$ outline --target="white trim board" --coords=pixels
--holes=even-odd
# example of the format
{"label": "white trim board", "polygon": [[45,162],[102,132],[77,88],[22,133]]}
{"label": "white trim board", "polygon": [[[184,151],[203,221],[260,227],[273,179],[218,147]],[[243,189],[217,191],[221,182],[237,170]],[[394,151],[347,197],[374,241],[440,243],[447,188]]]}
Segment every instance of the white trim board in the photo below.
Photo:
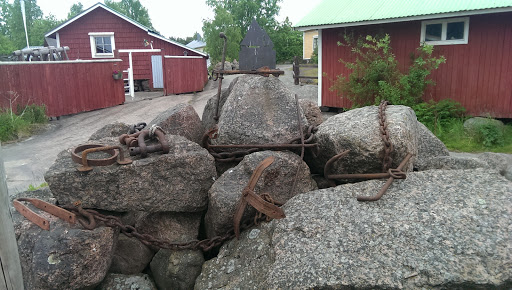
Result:
{"label": "white trim board", "polygon": [[122,62],[122,59],[96,59],[94,60],[76,60],[56,61],[33,61],[29,62],[19,61],[4,62],[0,62],[0,65],[23,65],[30,64],[34,65],[41,64],[60,64],[81,63],[89,63],[110,62]]}
{"label": "white trim board", "polygon": [[180,58],[189,59],[193,59],[204,58],[201,56],[174,56],[166,55],[163,57],[168,58]]}
{"label": "white trim board", "polygon": [[118,52],[121,53],[138,53],[142,52],[146,53],[157,52],[161,52],[161,49],[119,49]]}

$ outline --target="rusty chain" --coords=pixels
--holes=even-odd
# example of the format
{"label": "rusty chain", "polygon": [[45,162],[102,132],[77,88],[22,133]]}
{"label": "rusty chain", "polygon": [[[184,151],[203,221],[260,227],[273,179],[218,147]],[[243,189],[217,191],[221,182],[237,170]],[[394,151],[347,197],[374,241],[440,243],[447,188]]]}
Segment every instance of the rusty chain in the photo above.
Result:
{"label": "rusty chain", "polygon": [[379,106],[379,128],[384,146],[383,150],[382,167],[382,172],[387,172],[391,168],[393,159],[392,161],[391,153],[393,152],[394,146],[390,140],[387,121],[385,112],[389,102],[385,100],[382,100]]}
{"label": "rusty chain", "polygon": [[[201,240],[193,240],[186,242],[173,242],[169,240],[156,238],[152,235],[139,233],[137,229],[134,226],[123,224],[120,218],[115,216],[102,214],[95,210],[91,209],[83,209],[79,202],[70,205],[66,205],[61,207],[75,214],[78,221],[85,229],[92,230],[102,225],[114,228],[119,228],[121,233],[122,233],[128,237],[136,238],[144,244],[148,246],[153,246],[159,248],[174,250],[200,250],[207,252],[213,248],[221,245],[226,241],[233,239],[236,235],[233,229],[222,235],[216,236],[212,238]],[[241,222],[240,227],[241,230],[246,230],[258,224],[262,221],[267,220],[267,216],[263,215],[257,215],[253,218],[247,219]]]}

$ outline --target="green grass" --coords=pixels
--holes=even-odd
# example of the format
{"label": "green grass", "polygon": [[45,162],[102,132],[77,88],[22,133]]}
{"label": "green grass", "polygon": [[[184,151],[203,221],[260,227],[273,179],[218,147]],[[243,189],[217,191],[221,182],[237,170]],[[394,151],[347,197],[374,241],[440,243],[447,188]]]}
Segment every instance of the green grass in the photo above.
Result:
{"label": "green grass", "polygon": [[41,183],[40,185],[36,187],[31,184],[29,186],[27,190],[28,191],[34,191],[48,186],[49,185],[45,182]]}
{"label": "green grass", "polygon": [[0,141],[3,142],[15,140],[26,136],[30,136],[35,125],[36,124],[41,124],[45,123],[49,120],[45,114],[45,107],[32,104],[23,108],[18,108],[17,112],[13,112],[9,109],[0,110]]}
{"label": "green grass", "polygon": [[[486,136],[482,131],[472,135],[466,132],[463,127],[464,119],[452,119],[444,125],[443,128],[438,128],[433,132],[447,147],[450,151],[463,152],[488,152],[507,153],[512,154],[512,125],[506,125],[501,129],[503,134],[498,136],[490,135]],[[491,142],[486,142],[490,136],[500,141],[493,144],[488,144]]]}
{"label": "green grass", "polygon": [[[301,68],[300,71],[300,73],[302,76],[315,77],[318,75],[318,68]],[[313,84],[318,84],[318,80],[316,79],[308,79],[307,81]]]}

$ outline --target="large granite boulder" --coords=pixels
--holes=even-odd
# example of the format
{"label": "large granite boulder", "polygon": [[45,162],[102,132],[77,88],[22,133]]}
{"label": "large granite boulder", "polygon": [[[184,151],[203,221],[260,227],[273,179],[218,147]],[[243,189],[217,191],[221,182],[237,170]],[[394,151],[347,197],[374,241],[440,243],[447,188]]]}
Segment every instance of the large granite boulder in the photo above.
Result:
{"label": "large granite boulder", "polygon": [[[315,157],[305,158],[314,173],[323,174],[325,164],[332,157],[346,150],[350,150],[347,156],[334,163],[332,173],[376,173],[382,171],[382,155],[384,146],[380,132],[378,106],[368,106],[332,116],[320,125],[315,135],[315,139],[319,146],[319,154]],[[392,168],[396,168],[409,152],[414,155],[408,163],[404,171],[411,171],[418,152],[418,129],[416,117],[414,112],[410,107],[389,105],[385,111],[390,141],[394,146],[394,150],[391,155],[392,161]]]}
{"label": "large granite boulder", "polygon": [[470,134],[478,134],[479,130],[482,126],[487,125],[494,126],[498,128],[503,128],[504,124],[502,121],[490,118],[478,117],[474,117],[465,121],[463,127],[466,132]]}
{"label": "large granite boulder", "polygon": [[17,212],[13,212],[15,224],[15,229],[23,274],[25,289],[86,289],[98,285],[104,278],[110,266],[115,248],[115,242],[117,238],[117,231],[108,227],[99,227],[93,230],[84,230],[79,223],[72,225],[45,212],[35,209],[40,215],[49,220],[50,224],[50,231],[43,230],[22,216]]}
{"label": "large granite boulder", "polygon": [[91,135],[89,139],[90,141],[99,140],[108,137],[118,137],[122,135],[123,134],[127,134],[130,128],[130,125],[120,122],[113,122],[115,123],[105,125],[105,126],[101,128]]}
{"label": "large granite boulder", "polygon": [[407,179],[395,182],[381,200],[374,202],[358,202],[355,197],[359,195],[375,195],[385,181],[375,180],[338,186],[295,196],[283,207],[288,216],[243,232],[240,240],[233,240],[223,245],[217,258],[207,261],[194,289],[437,289],[509,289],[512,285],[512,269],[509,264],[512,258],[512,246],[510,239],[512,224],[512,183],[493,171],[486,169],[468,170],[433,170],[409,173]]}
{"label": "large granite boulder", "polygon": [[[298,121],[296,102],[294,96],[290,91],[278,78],[272,77],[265,77],[254,75],[242,75],[233,88],[222,108],[222,112],[218,124],[218,138],[213,140],[213,144],[255,144],[278,143],[287,143],[300,136]],[[308,123],[302,111],[299,108],[299,113],[303,126],[303,130],[306,131]]]}
{"label": "large granite boulder", "polygon": [[[209,192],[209,203],[208,210],[205,217],[205,225],[208,238],[224,234],[233,228],[233,216],[235,212],[243,190],[246,186],[256,167],[266,158],[270,156],[274,156],[275,160],[272,165],[265,169],[255,189],[256,194],[269,193],[274,200],[284,203],[297,194],[308,192],[317,188],[316,184],[311,177],[309,169],[299,156],[293,153],[285,151],[279,152],[267,151],[263,151],[248,155],[235,167],[227,171],[214,183]],[[244,219],[253,216],[256,212],[252,206],[248,206],[245,212]],[[294,193],[292,191],[292,184],[298,171],[297,182]]]}
{"label": "large granite boulder", "polygon": [[320,109],[315,102],[312,101],[307,99],[299,99],[299,104],[309,124],[314,126],[318,126],[323,122],[323,118],[322,113]]}
{"label": "large granite boulder", "polygon": [[447,148],[442,141],[437,138],[425,125],[420,122],[417,122],[418,136],[417,138],[418,142],[418,155],[414,164],[414,168],[420,171],[426,169],[426,164],[433,158],[444,156],[449,156],[450,154]]}
{"label": "large granite boulder", "polygon": [[158,290],[154,282],[149,275],[145,274],[132,275],[128,275],[109,273],[104,280],[95,290]]}
{"label": "large granite boulder", "polygon": [[158,239],[164,239],[173,242],[186,242],[197,239],[201,219],[203,212],[192,213],[157,212],[159,213],[153,213],[145,214],[138,219],[135,226],[140,234],[148,234]]}
{"label": "large granite boulder", "polygon": [[[206,131],[214,127],[218,123],[214,119],[216,112],[217,98],[216,94],[209,99],[208,99],[207,103],[204,108],[201,120],[202,120],[203,126]],[[228,87],[221,90],[218,110],[220,115],[223,107],[234,86],[235,86],[238,81],[239,77],[235,77],[231,82]]]}
{"label": "large granite boulder", "polygon": [[160,290],[182,290],[193,289],[197,277],[200,273],[204,260],[203,253],[199,250],[192,250],[174,251],[162,249],[155,256],[151,262],[150,267],[157,285]]}
{"label": "large granite boulder", "polygon": [[200,118],[194,108],[190,105],[181,103],[161,113],[148,124],[148,128],[154,125],[161,127],[167,134],[182,136],[196,143],[200,143],[203,135],[204,131]]}
{"label": "large granite boulder", "polygon": [[[207,192],[217,176],[213,157],[204,149],[197,144],[177,135],[166,135],[171,150],[168,154],[150,153],[146,159],[139,156],[131,156],[133,163],[126,165],[114,165],[98,167],[89,172],[81,172],[77,171],[78,164],[74,163],[70,156],[70,150],[64,150],[58,156],[55,162],[45,174],[45,178],[52,192],[60,204],[68,204],[80,200],[85,208],[92,208],[116,211],[138,211],[157,212],[164,211],[187,212],[195,212],[204,210],[207,205]],[[101,139],[101,144],[110,145],[117,145],[117,138]],[[124,154],[128,157],[128,152],[124,149]]]}
{"label": "large granite boulder", "polygon": [[126,235],[120,235],[118,239],[117,244],[109,271],[108,272],[129,275],[141,273],[149,264],[154,256],[154,252],[147,246],[137,239],[125,236]]}

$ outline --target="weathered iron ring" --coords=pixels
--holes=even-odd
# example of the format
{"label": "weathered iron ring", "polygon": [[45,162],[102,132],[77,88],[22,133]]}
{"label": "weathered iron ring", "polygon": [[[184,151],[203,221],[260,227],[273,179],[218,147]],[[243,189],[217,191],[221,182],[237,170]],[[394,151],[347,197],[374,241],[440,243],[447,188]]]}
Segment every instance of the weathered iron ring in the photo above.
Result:
{"label": "weathered iron ring", "polygon": [[[105,166],[110,165],[115,163],[118,156],[119,152],[113,149],[103,151],[111,155],[111,157],[102,159],[87,159],[88,166]],[[86,144],[84,145],[80,145],[74,148],[71,153],[72,160],[78,164],[82,164],[82,152],[88,149],[96,148],[105,147],[104,145],[96,144]]]}

